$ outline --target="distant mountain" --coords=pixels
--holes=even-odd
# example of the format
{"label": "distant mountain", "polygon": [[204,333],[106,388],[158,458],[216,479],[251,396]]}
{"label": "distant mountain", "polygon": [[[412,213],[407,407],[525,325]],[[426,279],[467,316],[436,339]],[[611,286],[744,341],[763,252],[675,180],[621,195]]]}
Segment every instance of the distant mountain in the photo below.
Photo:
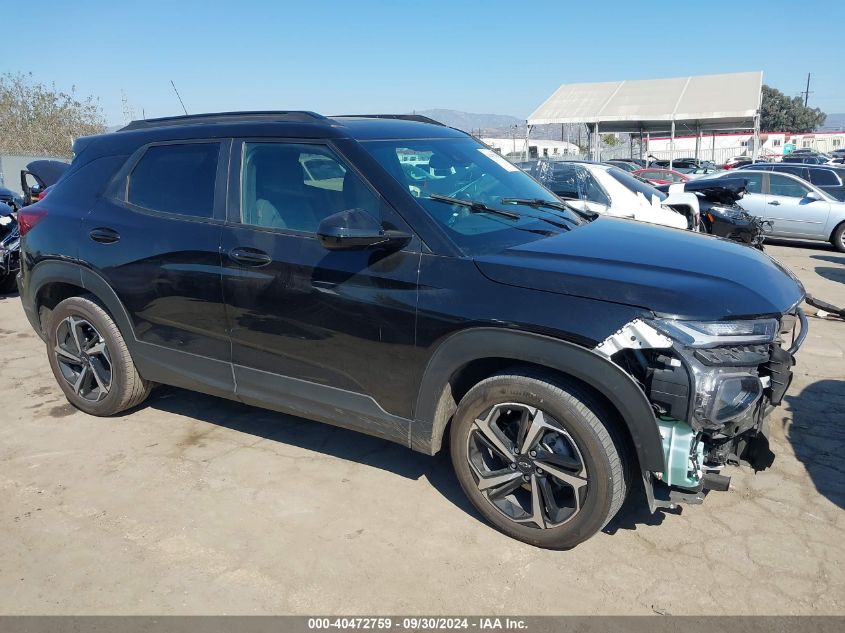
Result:
{"label": "distant mountain", "polygon": [[478,130],[505,128],[526,123],[524,120],[509,115],[468,113],[460,111],[445,109],[430,109],[414,112],[417,114],[429,117],[448,126],[457,128],[467,132]]}
{"label": "distant mountain", "polygon": [[823,125],[818,128],[821,131],[832,131],[845,130],[845,113],[832,113],[826,115],[826,119]]}

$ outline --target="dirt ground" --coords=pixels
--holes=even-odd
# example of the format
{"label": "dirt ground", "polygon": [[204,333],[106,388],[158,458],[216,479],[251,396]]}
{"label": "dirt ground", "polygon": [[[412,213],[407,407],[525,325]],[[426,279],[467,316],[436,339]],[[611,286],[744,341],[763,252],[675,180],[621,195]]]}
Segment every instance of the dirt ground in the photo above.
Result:
{"label": "dirt ground", "polygon": [[[366,436],[177,389],[160,388],[143,407],[119,418],[101,419],[78,412],[65,401],[49,370],[43,345],[29,327],[17,296],[0,300],[0,394],[0,614],[629,614],[845,614],[845,376],[845,322],[814,318],[784,405],[773,413],[774,466],[761,474],[734,468],[731,491],[711,494],[703,505],[651,516],[634,496],[605,531],[570,552],[549,552],[512,541],[484,524],[463,497],[444,454],[432,459]],[[835,304],[845,305],[845,256],[825,246],[779,244],[767,251],[792,268],[811,293]]]}

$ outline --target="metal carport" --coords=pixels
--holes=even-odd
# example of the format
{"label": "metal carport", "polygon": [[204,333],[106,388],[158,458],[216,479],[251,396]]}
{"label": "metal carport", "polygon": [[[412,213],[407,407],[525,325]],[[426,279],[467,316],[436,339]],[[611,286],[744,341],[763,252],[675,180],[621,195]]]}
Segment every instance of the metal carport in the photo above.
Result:
{"label": "metal carport", "polygon": [[591,157],[600,161],[600,132],[608,133],[623,132],[639,134],[641,138],[652,133],[668,133],[671,139],[669,148],[673,148],[676,133],[680,131],[696,135],[696,159],[699,151],[701,132],[754,130],[753,159],[759,151],[760,111],[762,87],[762,71],[661,79],[573,84],[563,84],[529,116],[527,138],[533,125],[577,123],[586,124],[591,134]]}

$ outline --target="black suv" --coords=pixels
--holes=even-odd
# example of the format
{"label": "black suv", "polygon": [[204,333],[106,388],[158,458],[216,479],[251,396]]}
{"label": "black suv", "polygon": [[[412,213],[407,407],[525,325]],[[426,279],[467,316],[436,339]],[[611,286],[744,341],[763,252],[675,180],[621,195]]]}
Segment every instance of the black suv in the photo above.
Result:
{"label": "black suv", "polygon": [[781,400],[790,381],[793,356],[806,332],[802,286],[784,267],[756,250],[709,236],[575,211],[519,169],[465,133],[412,116],[325,117],[305,112],[266,112],[192,116],[134,122],[119,132],[76,140],[72,166],[44,200],[20,211],[23,257],[19,292],[31,325],[45,338],[50,367],[71,404],[93,415],[112,415],[141,404],[158,382],[307,417],[386,438],[427,454],[437,453],[447,440],[458,481],[478,511],[503,533],[548,548],[568,548],[590,537],[615,515],[633,482],[643,481],[650,508],[700,501],[707,490],[727,487],[719,469],[762,452],[765,415]]}

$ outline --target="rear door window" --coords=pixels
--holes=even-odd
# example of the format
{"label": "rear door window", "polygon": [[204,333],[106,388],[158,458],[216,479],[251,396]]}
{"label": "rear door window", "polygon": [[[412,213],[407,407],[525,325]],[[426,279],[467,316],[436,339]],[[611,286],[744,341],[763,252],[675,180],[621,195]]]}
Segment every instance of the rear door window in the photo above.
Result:
{"label": "rear door window", "polygon": [[810,171],[810,181],[814,184],[821,186],[839,186],[841,183],[835,172],[827,169],[815,169]]}
{"label": "rear door window", "polygon": [[214,194],[220,143],[169,144],[149,147],[130,173],[126,200],[134,205],[155,211],[179,214],[201,218],[213,217]]}

